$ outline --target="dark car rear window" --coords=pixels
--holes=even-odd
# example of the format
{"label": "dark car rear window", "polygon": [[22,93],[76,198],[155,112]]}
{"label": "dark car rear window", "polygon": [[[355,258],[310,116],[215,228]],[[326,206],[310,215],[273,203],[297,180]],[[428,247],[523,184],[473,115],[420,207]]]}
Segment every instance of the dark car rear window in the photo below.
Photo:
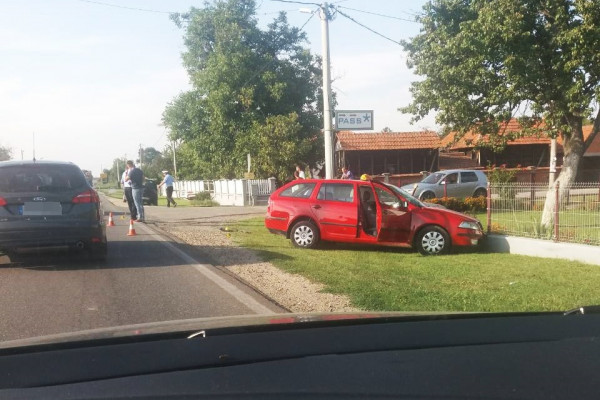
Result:
{"label": "dark car rear window", "polygon": [[52,165],[44,164],[42,165],[18,165],[8,166],[0,168],[0,192],[10,193],[27,192],[47,192],[76,189],[88,186],[85,177],[80,169],[75,166],[69,165]]}

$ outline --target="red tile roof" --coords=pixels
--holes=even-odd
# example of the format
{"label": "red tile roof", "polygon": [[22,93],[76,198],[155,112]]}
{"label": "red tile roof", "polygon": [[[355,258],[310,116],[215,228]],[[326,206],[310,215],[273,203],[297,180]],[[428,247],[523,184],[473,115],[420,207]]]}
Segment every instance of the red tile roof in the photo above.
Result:
{"label": "red tile roof", "polygon": [[[473,131],[469,131],[458,140],[455,143],[456,132],[451,132],[442,139],[442,147],[446,147],[452,150],[465,149],[472,148],[484,142],[489,142],[489,136],[482,135]],[[507,146],[520,145],[543,144],[550,145],[550,138],[542,134],[537,135],[518,137],[507,142]],[[500,128],[500,135],[520,131],[521,127],[517,120],[513,119]],[[583,126],[583,136],[584,140],[588,137],[592,129],[592,125]],[[562,140],[560,136],[557,141],[558,145],[562,147]],[[592,146],[596,144],[597,140],[595,140]],[[598,149],[600,153],[600,146]],[[598,141],[598,146],[600,145]]]}
{"label": "red tile roof", "polygon": [[[587,156],[600,156],[600,133],[598,133],[590,145],[585,154]],[[589,137],[593,128],[593,125],[588,125],[583,127],[583,133],[584,139],[588,137]]]}
{"label": "red tile roof", "polygon": [[365,132],[358,133],[350,131],[341,131],[337,133],[338,145],[337,149],[347,151],[370,150],[399,150],[422,149],[436,149],[441,147],[441,141],[438,134],[432,131],[410,132],[364,133]]}

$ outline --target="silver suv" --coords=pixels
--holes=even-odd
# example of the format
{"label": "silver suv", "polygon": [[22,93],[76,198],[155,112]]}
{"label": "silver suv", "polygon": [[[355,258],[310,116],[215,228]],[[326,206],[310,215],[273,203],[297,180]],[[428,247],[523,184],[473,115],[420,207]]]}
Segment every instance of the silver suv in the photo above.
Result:
{"label": "silver suv", "polygon": [[402,188],[421,200],[425,201],[432,198],[440,198],[445,196],[458,198],[487,196],[487,177],[481,170],[456,170],[446,170],[433,173],[429,175],[419,183],[404,185]]}

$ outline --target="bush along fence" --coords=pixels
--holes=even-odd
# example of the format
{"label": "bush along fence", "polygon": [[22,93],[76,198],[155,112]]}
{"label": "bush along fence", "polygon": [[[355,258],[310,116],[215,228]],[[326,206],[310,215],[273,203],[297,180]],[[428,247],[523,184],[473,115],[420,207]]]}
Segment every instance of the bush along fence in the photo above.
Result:
{"label": "bush along fence", "polygon": [[518,183],[488,183],[487,202],[487,225],[488,233],[494,233],[545,239],[568,242],[600,245],[600,183],[577,183],[561,186],[557,183],[553,188],[549,188],[548,183]]}

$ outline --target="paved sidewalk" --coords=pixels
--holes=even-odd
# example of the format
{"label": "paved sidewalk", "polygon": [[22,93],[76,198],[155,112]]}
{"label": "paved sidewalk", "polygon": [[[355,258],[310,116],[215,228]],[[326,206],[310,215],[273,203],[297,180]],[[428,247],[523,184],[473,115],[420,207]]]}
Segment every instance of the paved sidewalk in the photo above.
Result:
{"label": "paved sidewalk", "polygon": [[[239,216],[241,217],[264,216],[266,212],[266,206],[247,206],[243,207],[229,206],[203,207],[174,207],[168,208],[165,206],[144,206],[145,214],[145,218],[148,223],[157,223],[180,222],[191,221],[206,218],[212,218],[221,216],[226,217]],[[127,205],[122,200],[113,198],[100,193],[101,198],[105,205],[105,211],[116,211],[128,213]],[[106,206],[108,201],[109,207]]]}

